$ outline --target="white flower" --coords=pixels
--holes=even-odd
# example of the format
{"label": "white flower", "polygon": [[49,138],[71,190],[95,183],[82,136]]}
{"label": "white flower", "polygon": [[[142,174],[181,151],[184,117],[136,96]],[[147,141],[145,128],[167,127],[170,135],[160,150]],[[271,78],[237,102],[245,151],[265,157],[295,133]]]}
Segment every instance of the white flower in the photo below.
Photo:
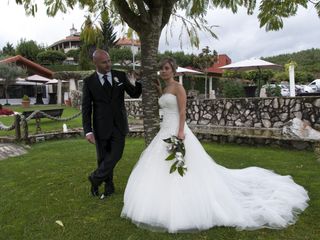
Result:
{"label": "white flower", "polygon": [[180,152],[176,152],[175,156],[179,161],[179,159],[183,159],[183,154]]}
{"label": "white flower", "polygon": [[119,83],[119,79],[116,77],[114,77],[114,81],[117,83]]}
{"label": "white flower", "polygon": [[177,167],[184,167],[184,165],[185,165],[183,161],[179,160],[177,164]]}
{"label": "white flower", "polygon": [[180,141],[175,137],[173,139],[173,143],[176,144]]}

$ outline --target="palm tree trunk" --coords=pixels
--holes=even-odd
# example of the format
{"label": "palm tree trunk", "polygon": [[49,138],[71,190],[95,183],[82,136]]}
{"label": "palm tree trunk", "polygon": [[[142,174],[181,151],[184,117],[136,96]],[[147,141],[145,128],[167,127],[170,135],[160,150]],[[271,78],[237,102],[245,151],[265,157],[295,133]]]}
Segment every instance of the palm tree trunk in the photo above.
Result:
{"label": "palm tree trunk", "polygon": [[158,98],[158,94],[155,84],[157,77],[158,66],[157,59],[158,47],[161,30],[155,29],[146,33],[141,34],[140,38],[141,40],[141,45],[142,77],[143,90],[142,93],[142,105],[144,118],[144,122],[145,140],[147,146],[157,133],[159,129],[159,115]]}

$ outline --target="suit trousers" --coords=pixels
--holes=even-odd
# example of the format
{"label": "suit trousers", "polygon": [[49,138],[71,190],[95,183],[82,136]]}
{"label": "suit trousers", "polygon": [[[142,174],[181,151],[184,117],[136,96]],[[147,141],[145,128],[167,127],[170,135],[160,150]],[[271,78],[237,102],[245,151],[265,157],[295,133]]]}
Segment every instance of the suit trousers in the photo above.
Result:
{"label": "suit trousers", "polygon": [[91,176],[96,184],[99,185],[104,182],[108,185],[112,184],[113,180],[113,170],[119,160],[121,159],[123,152],[125,144],[125,135],[122,134],[117,127],[114,126],[111,136],[107,139],[96,139],[97,164],[98,166],[96,170],[91,174]]}

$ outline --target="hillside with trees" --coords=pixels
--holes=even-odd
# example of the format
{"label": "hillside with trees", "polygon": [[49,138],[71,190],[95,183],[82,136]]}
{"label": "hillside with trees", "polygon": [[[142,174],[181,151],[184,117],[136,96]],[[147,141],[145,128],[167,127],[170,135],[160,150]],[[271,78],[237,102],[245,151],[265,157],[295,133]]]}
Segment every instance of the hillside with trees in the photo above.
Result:
{"label": "hillside with trees", "polygon": [[314,76],[314,78],[320,78],[320,49],[317,49],[313,48],[311,49],[305,50],[289,54],[283,54],[275,56],[268,57],[262,58],[268,61],[282,65],[284,65],[291,61],[293,61],[297,63],[297,71],[301,72],[305,72]]}

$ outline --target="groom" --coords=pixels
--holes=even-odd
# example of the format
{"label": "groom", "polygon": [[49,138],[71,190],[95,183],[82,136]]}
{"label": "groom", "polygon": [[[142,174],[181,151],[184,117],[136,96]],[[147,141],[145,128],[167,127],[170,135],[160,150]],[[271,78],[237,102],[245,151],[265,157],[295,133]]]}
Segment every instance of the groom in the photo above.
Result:
{"label": "groom", "polygon": [[111,59],[106,51],[98,49],[93,54],[93,62],[96,68],[95,72],[83,80],[82,115],[83,128],[85,136],[88,142],[96,145],[97,161],[97,169],[90,174],[88,178],[91,185],[91,194],[94,196],[99,196],[99,187],[104,181],[105,185],[104,192],[100,197],[102,199],[109,196],[114,193],[115,189],[113,181],[113,170],[123,153],[125,142],[125,136],[128,132],[128,125],[126,111],[124,101],[124,92],[127,92],[131,97],[136,98],[141,95],[142,88],[140,83],[136,82],[135,86],[130,83],[125,73],[111,69]]}

